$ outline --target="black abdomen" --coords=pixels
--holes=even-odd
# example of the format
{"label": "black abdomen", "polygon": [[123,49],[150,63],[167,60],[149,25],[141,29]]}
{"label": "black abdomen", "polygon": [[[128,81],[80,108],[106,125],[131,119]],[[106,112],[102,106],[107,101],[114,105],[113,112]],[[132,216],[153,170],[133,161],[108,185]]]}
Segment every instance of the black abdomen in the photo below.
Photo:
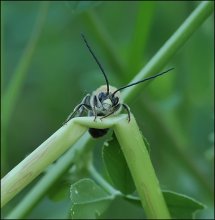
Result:
{"label": "black abdomen", "polygon": [[88,130],[91,136],[95,138],[98,138],[103,136],[107,133],[109,129],[108,128],[106,129],[101,129],[89,128],[89,130]]}

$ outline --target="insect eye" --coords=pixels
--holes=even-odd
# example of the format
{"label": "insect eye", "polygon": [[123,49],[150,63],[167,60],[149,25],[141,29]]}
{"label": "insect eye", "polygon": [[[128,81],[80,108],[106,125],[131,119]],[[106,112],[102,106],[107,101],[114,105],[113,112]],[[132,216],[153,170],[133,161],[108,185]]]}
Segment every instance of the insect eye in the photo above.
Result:
{"label": "insect eye", "polygon": [[101,92],[100,94],[99,92],[98,98],[101,102],[105,97],[105,93]]}
{"label": "insect eye", "polygon": [[116,96],[112,101],[113,105],[114,105],[118,104],[119,100],[118,96],[117,98]]}

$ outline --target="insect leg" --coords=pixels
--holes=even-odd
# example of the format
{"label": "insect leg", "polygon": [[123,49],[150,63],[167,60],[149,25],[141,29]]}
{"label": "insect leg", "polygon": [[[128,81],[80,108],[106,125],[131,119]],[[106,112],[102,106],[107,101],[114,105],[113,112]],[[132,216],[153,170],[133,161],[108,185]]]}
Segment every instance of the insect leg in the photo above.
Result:
{"label": "insect leg", "polygon": [[82,115],[84,110],[86,109],[87,110],[92,110],[91,106],[90,105],[90,94],[87,94],[83,99],[81,103],[79,104],[85,104],[83,107],[85,108],[80,108],[80,112],[79,112],[78,116],[81,116]]}
{"label": "insect leg", "polygon": [[127,106],[129,105],[123,104],[122,105],[126,110],[128,114],[128,122],[130,122],[130,108]]}
{"label": "insect leg", "polygon": [[114,111],[112,111],[108,114],[100,118],[102,119],[107,117],[111,115],[118,110],[121,106],[121,104],[119,104],[115,106],[113,110]]}
{"label": "insect leg", "polygon": [[89,94],[87,94],[83,99],[81,103],[85,103],[86,105],[90,106],[90,99],[91,95]]}
{"label": "insect leg", "polygon": [[95,121],[97,117],[97,113],[95,108],[97,104],[97,98],[95,95],[93,98],[93,106],[92,107],[93,113],[95,117],[94,116],[94,121]]}
{"label": "insect leg", "polygon": [[81,103],[75,107],[75,108],[72,113],[68,116],[66,120],[63,124],[63,125],[69,121],[78,111],[80,111],[78,116],[80,116],[83,112],[84,108],[88,110],[91,110],[91,106],[87,103],[89,103],[88,99],[89,101],[90,94],[87,94],[83,99]]}
{"label": "insect leg", "polygon": [[[84,107],[89,110],[91,109],[91,107],[87,105],[82,103],[82,104],[77,105],[72,113],[68,116],[66,120],[63,124],[63,125],[67,123],[72,117],[73,119],[73,116],[82,108],[80,107]],[[82,111],[84,110],[81,110],[80,114],[79,112],[79,117],[81,113],[82,115]]]}

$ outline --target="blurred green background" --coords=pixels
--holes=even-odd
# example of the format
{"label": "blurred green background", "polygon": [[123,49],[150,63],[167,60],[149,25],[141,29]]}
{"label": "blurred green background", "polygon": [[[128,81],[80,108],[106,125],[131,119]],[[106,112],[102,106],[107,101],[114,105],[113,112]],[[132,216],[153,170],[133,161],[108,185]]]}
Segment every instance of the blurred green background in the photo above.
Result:
{"label": "blurred green background", "polygon": [[[6,130],[2,129],[3,140],[1,149],[2,155],[2,177],[59,128],[68,115],[87,93],[91,92],[104,83],[104,78],[81,38],[80,33],[84,33],[107,73],[112,85],[117,87],[127,84],[150,59],[198,5],[199,1],[137,2],[124,1],[120,2],[101,2],[85,1],[81,2],[55,1],[50,3],[47,7],[47,12],[43,11],[46,2],[5,1],[1,3],[2,20],[1,39],[1,91],[3,97],[22,57],[29,40],[39,34],[34,48],[32,57],[28,56],[25,61],[30,58],[29,65],[26,69],[26,74],[22,79],[22,86],[15,104]],[[213,175],[214,152],[213,107],[214,89],[213,62],[214,58],[213,19],[211,15],[170,61],[166,68],[175,67],[174,71],[142,87],[142,91],[129,105],[136,118],[142,132],[150,144],[150,154],[162,188],[171,190],[191,196],[207,205],[207,209],[197,214],[198,218],[213,218]],[[69,208],[68,202],[58,203],[45,198],[31,214],[31,218],[39,217],[43,218],[62,217]],[[118,203],[117,209],[119,213],[129,211],[138,214],[137,209],[130,207],[125,209],[125,204]],[[36,21],[44,16],[44,20],[40,24],[42,29],[34,31]],[[4,209],[6,213],[11,210],[18,200],[17,198]],[[23,193],[17,197],[21,199]]]}

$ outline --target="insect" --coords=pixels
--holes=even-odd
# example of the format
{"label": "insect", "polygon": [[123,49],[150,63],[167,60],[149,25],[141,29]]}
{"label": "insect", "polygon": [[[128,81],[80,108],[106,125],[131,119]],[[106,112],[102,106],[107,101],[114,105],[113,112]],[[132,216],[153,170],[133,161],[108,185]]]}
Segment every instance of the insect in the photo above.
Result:
{"label": "insect", "polygon": [[[164,74],[175,68],[172,68],[165,71],[150,77],[144,79],[134,83],[124,86],[118,89],[112,86],[110,86],[108,79],[104,70],[101,64],[98,60],[88,43],[84,35],[82,33],[81,35],[88,49],[95,60],[104,76],[107,85],[103,85],[96,90],[92,94],[87,94],[83,99],[81,103],[76,106],[73,111],[68,117],[64,123],[65,125],[71,118],[75,117],[82,116],[86,110],[88,112],[88,116],[94,116],[94,121],[96,120],[97,116],[101,116],[100,120],[114,114],[118,114],[122,109],[126,109],[128,116],[128,123],[130,120],[130,109],[127,105],[123,103],[120,97],[120,91],[126,88],[146,81],[155,78]],[[98,138],[102,136],[103,136],[107,133],[108,129],[101,129],[89,128],[89,132],[93,138]]]}

